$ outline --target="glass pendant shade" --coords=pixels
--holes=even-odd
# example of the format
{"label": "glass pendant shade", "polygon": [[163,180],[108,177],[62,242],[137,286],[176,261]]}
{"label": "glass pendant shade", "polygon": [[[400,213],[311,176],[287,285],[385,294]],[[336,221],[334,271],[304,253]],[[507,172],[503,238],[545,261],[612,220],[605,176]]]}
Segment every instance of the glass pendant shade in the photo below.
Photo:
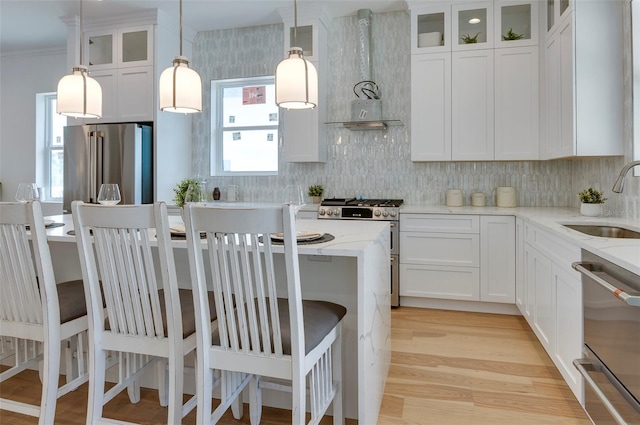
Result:
{"label": "glass pendant shade", "polygon": [[280,107],[288,109],[308,109],[316,107],[318,102],[318,79],[317,72],[313,64],[305,59],[300,48],[294,47],[289,51],[289,57],[279,62],[277,66],[275,75],[276,103]]}
{"label": "glass pendant shade", "polygon": [[189,68],[187,59],[182,56],[177,56],[173,62],[173,66],[166,69],[162,72],[159,82],[160,108],[163,111],[186,113],[196,113],[202,111],[202,85],[200,76],[197,72]]}
{"label": "glass pendant shade", "polygon": [[57,113],[67,116],[77,118],[100,118],[102,115],[102,91],[101,87],[97,81],[89,76],[86,67],[81,65],[73,68],[73,74],[64,76],[59,82],[57,88]]}

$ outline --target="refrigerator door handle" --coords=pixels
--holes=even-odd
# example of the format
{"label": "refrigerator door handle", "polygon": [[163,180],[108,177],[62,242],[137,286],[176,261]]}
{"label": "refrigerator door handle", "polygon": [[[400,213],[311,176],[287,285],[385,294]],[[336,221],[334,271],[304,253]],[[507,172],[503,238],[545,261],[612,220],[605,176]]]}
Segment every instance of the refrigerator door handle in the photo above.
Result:
{"label": "refrigerator door handle", "polygon": [[97,196],[96,189],[97,183],[96,179],[97,175],[97,131],[90,131],[89,134],[89,203],[97,203]]}
{"label": "refrigerator door handle", "polygon": [[96,185],[95,183],[94,188],[96,195],[95,201],[97,204],[97,196],[99,193],[99,189],[104,182],[103,165],[104,158],[103,157],[104,141],[105,135],[104,131],[97,131],[96,136],[97,162],[93,163],[96,168]]}

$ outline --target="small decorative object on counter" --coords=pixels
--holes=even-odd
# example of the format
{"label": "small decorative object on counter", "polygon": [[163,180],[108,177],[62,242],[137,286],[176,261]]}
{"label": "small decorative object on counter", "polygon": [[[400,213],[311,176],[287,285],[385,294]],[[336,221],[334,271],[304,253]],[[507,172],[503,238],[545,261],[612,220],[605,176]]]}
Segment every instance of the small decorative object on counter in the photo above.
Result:
{"label": "small decorative object on counter", "polygon": [[213,200],[216,201],[220,200],[221,195],[221,191],[220,191],[219,187],[215,187],[213,191]]}
{"label": "small decorative object on counter", "polygon": [[308,188],[308,196],[312,197],[314,205],[315,204],[320,203],[322,195],[324,191],[324,189],[322,185],[313,185]]}
{"label": "small decorative object on counter", "polygon": [[471,196],[471,205],[477,207],[482,207],[486,206],[486,194],[482,192],[473,192]]}
{"label": "small decorative object on counter", "polygon": [[446,200],[446,206],[460,207],[464,205],[463,195],[463,191],[460,189],[448,189],[445,194]]}
{"label": "small decorative object on counter", "polygon": [[588,188],[578,193],[578,197],[581,203],[580,211],[582,215],[592,217],[596,217],[602,214],[602,207],[605,202],[608,198],[603,197],[603,192],[592,187]]}

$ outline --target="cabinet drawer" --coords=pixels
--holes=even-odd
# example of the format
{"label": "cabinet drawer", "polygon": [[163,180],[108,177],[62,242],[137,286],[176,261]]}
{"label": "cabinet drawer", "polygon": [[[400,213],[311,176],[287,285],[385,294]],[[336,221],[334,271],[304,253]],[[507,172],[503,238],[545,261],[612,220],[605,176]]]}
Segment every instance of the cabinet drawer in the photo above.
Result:
{"label": "cabinet drawer", "polygon": [[400,296],[406,296],[464,300],[479,300],[479,269],[471,267],[451,267],[401,264],[400,269],[401,282],[400,287]]}
{"label": "cabinet drawer", "polygon": [[452,233],[470,233],[479,234],[479,216],[463,215],[407,214],[401,214],[400,221],[402,231],[423,232]]}
{"label": "cabinet drawer", "polygon": [[400,232],[400,244],[401,248],[400,257],[400,262],[410,264],[425,264],[447,266],[479,267],[479,235],[471,234],[433,233],[409,232]]}
{"label": "cabinet drawer", "polygon": [[566,265],[565,269],[569,271],[575,276],[579,276],[578,272],[576,272],[569,266],[574,262],[580,260],[581,256],[580,248],[563,240],[536,226],[529,223],[525,223],[525,242],[534,247],[544,254],[549,258],[553,259],[554,263],[561,265]]}

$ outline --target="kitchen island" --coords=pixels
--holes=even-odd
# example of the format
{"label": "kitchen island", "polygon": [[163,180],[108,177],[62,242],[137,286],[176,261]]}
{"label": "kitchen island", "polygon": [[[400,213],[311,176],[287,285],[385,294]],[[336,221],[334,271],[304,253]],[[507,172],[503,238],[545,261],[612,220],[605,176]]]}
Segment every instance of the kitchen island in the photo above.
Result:
{"label": "kitchen island", "polygon": [[[343,366],[344,408],[346,417],[357,419],[360,424],[376,424],[390,362],[391,344],[390,326],[391,322],[390,303],[389,225],[385,222],[297,220],[298,230],[332,234],[336,239],[323,243],[299,246],[301,279],[304,298],[331,301],[347,307],[347,314],[343,320]],[[57,281],[82,278],[74,236],[67,233],[74,228],[71,214],[46,217],[65,226],[47,229]],[[180,287],[190,288],[189,271],[186,240],[173,240],[174,254]],[[264,405],[287,408],[289,396],[281,393],[268,394],[265,390],[263,397]],[[185,378],[185,391],[193,391],[188,374]],[[153,375],[142,383],[148,386],[155,385]],[[178,216],[170,216],[170,223],[182,222]],[[281,268],[276,273],[282,273],[284,269],[284,260]],[[275,247],[276,252],[283,251],[282,247]]]}

